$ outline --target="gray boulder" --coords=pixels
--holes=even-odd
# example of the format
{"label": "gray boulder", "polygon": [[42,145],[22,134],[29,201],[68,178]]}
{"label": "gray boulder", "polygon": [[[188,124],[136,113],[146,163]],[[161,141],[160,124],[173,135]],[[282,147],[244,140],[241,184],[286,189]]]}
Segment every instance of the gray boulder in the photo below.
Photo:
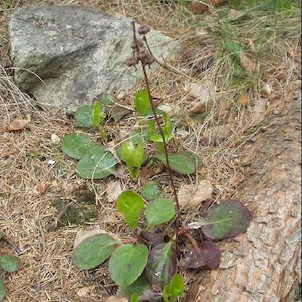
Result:
{"label": "gray boulder", "polygon": [[[132,87],[138,79],[142,78],[142,72],[126,66],[125,62],[131,55],[132,30],[131,19],[120,16],[113,16],[96,9],[71,6],[33,6],[19,9],[13,15],[9,25],[11,44],[11,56],[15,70],[15,80],[21,89],[32,94],[38,102],[75,109],[79,104],[90,103],[92,99],[101,95],[128,89]],[[179,47],[177,42],[157,31],[151,30],[147,37],[153,53],[158,60],[164,60],[174,54]],[[154,73],[159,64],[155,63],[151,69]]]}

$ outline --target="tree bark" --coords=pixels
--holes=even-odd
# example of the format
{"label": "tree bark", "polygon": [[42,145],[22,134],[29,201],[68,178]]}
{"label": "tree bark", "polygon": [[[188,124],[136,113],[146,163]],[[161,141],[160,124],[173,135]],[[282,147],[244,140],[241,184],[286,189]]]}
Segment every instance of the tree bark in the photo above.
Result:
{"label": "tree bark", "polygon": [[244,160],[246,166],[244,182],[238,192],[238,197],[241,201],[245,201],[253,216],[251,224],[246,233],[229,241],[221,243],[222,255],[222,261],[219,269],[211,271],[201,282],[193,295],[189,293],[187,301],[228,302],[250,302],[254,301],[273,302],[281,301],[288,302],[294,301],[295,291],[299,282],[301,282],[300,262],[301,246],[300,248],[301,234],[300,228],[301,212],[301,143],[300,120],[301,96],[295,98],[293,93],[283,103],[282,114],[274,117],[268,125],[268,129],[246,151],[250,154]]}

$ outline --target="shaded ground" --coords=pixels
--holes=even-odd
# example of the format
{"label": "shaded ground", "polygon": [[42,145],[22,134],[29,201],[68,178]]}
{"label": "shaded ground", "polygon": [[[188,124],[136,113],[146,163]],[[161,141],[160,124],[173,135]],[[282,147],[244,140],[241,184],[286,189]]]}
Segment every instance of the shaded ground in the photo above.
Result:
{"label": "shaded ground", "polygon": [[[275,126],[276,117],[284,111],[283,101],[290,94],[294,94],[292,101],[299,100],[300,78],[300,34],[298,9],[287,12],[278,12],[274,15],[258,9],[241,14],[243,10],[230,11],[228,7],[216,8],[210,5],[209,12],[200,15],[191,7],[174,0],[169,3],[152,1],[100,1],[26,1],[26,5],[48,3],[71,4],[91,6],[133,17],[139,22],[144,22],[180,40],[184,46],[182,54],[173,62],[174,72],[162,68],[152,83],[152,91],[165,103],[175,107],[173,118],[178,130],[173,148],[190,150],[199,154],[205,162],[196,175],[190,178],[176,176],[176,185],[195,183],[201,179],[208,179],[214,187],[213,200],[219,201],[225,198],[236,196],[239,186],[248,176],[245,171],[250,145],[262,139],[262,134]],[[92,192],[89,201],[95,196],[95,201],[98,219],[85,224],[122,234],[129,233],[115,209],[115,204],[108,201],[108,185],[115,181],[128,188],[141,186],[130,183],[127,177],[118,179],[110,178],[104,181],[86,181],[77,177],[74,170],[75,162],[62,155],[59,141],[67,134],[79,130],[63,111],[53,108],[40,108],[14,85],[12,77],[7,28],[10,13],[16,8],[24,5],[25,1],[13,1],[11,9],[1,11],[1,35],[0,112],[0,230],[5,233],[10,244],[0,245],[0,252],[12,252],[20,256],[22,267],[18,273],[5,277],[8,292],[7,301],[103,301],[116,291],[116,287],[108,277],[108,273],[105,267],[89,272],[81,272],[73,267],[70,260],[75,236],[81,227],[69,220],[69,226],[53,229],[62,209],[54,207],[54,201],[64,201],[64,206],[81,204],[87,190]],[[187,89],[191,82],[201,85],[207,81],[215,86],[215,101],[203,107],[195,107],[195,114],[189,114],[190,110],[200,103],[197,96]],[[114,145],[118,144],[133,125],[133,116],[129,116],[116,124],[108,123],[105,129],[112,135]],[[243,45],[248,59],[244,64],[237,61],[226,45],[227,41],[237,41]],[[30,118],[28,125],[22,131],[6,132],[6,126],[16,118],[24,119]],[[170,194],[166,172],[159,169],[160,173],[151,177],[161,183],[166,195]],[[199,284],[206,273],[187,275],[187,291]],[[124,104],[132,106],[134,92],[142,87],[141,82],[120,99]],[[192,221],[199,214],[195,209],[190,209],[183,213],[184,222]],[[96,141],[100,140],[97,132],[89,131],[90,137]]]}

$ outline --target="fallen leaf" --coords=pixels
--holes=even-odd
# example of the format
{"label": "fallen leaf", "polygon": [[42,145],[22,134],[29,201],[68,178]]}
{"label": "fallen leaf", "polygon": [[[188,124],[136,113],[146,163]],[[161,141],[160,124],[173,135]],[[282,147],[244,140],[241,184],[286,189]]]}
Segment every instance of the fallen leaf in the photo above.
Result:
{"label": "fallen leaf", "polygon": [[10,124],[6,126],[6,130],[9,131],[14,131],[23,130],[21,129],[25,128],[29,121],[24,119],[14,119]]}
{"label": "fallen leaf", "polygon": [[248,45],[250,49],[253,53],[256,53],[257,51],[253,41],[250,37],[248,40]]}
{"label": "fallen leaf", "polygon": [[230,136],[232,132],[232,128],[230,124],[225,124],[221,125],[208,128],[208,130],[204,132],[204,136],[201,138],[207,138],[209,142],[209,145],[216,145],[220,143]]}
{"label": "fallen leaf", "polygon": [[190,10],[193,14],[198,15],[203,14],[209,10],[209,9],[208,5],[196,1],[192,1],[190,8]]}
{"label": "fallen leaf", "polygon": [[256,68],[256,64],[244,54],[243,54],[240,59],[241,63],[246,70],[249,75],[253,74]]}
{"label": "fallen leaf", "polygon": [[128,300],[128,298],[121,296],[111,296],[104,301],[106,302],[127,302]]}
{"label": "fallen leaf", "polygon": [[248,105],[249,105],[249,97],[246,95],[241,95],[239,99],[240,106],[241,105],[245,107]]}
{"label": "fallen leaf", "polygon": [[229,1],[227,0],[210,0],[213,5],[216,6],[220,6],[225,4]]}
{"label": "fallen leaf", "polygon": [[94,286],[89,286],[91,287],[85,287],[81,288],[77,291],[77,295],[80,297],[84,297],[88,295],[92,288],[93,290],[94,288]]}
{"label": "fallen leaf", "polygon": [[208,180],[201,180],[196,187],[196,185],[181,185],[178,194],[179,203],[181,207],[186,207],[195,208],[201,204],[201,202],[202,202],[208,199],[212,196],[213,191],[213,187],[210,181]]}
{"label": "fallen leaf", "polygon": [[195,102],[192,102],[191,106],[188,112],[191,114],[199,114],[203,112],[210,104],[211,101],[215,98],[216,92],[216,88],[212,81],[207,81],[202,84],[197,82],[186,83],[185,87],[185,91],[188,92],[189,97],[193,97],[195,100]]}
{"label": "fallen leaf", "polygon": [[142,179],[143,182],[147,182],[147,179],[149,179],[156,175],[160,174],[164,169],[165,168],[161,165],[156,165],[151,168],[149,167],[142,167],[139,174]]}
{"label": "fallen leaf", "polygon": [[198,103],[189,110],[188,112],[193,115],[194,114],[199,114],[203,113],[206,109],[206,102],[204,103],[205,102],[200,102]]}
{"label": "fallen leaf", "polygon": [[34,191],[33,189],[33,193],[37,195],[41,195],[46,192],[47,188],[51,186],[52,184],[52,182],[50,181],[43,181],[41,182],[35,186]]}
{"label": "fallen leaf", "polygon": [[119,181],[112,181],[108,183],[106,188],[107,198],[110,203],[115,202],[123,190],[122,189],[121,185]]}
{"label": "fallen leaf", "polygon": [[60,142],[60,138],[58,136],[58,134],[57,136],[54,132],[52,135],[51,133],[51,142],[54,143],[59,143]]}
{"label": "fallen leaf", "polygon": [[272,87],[268,84],[267,83],[262,87],[261,92],[261,96],[266,97],[270,97],[272,93]]}

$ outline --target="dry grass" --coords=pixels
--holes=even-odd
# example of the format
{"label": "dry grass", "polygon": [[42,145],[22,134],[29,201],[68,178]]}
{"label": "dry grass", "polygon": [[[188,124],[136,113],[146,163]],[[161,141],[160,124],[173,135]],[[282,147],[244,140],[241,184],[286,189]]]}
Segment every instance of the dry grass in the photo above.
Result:
{"label": "dry grass", "polygon": [[[178,110],[173,117],[178,129],[188,132],[186,137],[176,137],[175,147],[190,150],[202,156],[204,164],[197,174],[189,178],[177,176],[176,183],[178,187],[184,183],[195,183],[200,179],[209,179],[214,187],[214,199],[218,201],[233,196],[237,197],[238,188],[244,177],[244,156],[249,146],[272,122],[282,100],[290,91],[300,89],[300,66],[299,13],[294,13],[290,16],[280,16],[276,23],[265,14],[254,11],[248,13],[254,18],[235,24],[218,14],[226,14],[227,8],[211,8],[207,15],[195,15],[179,1],[141,1],[137,0],[91,1],[21,1],[13,1],[12,10],[27,5],[39,4],[82,5],[105,9],[110,12],[130,16],[142,23],[146,23],[181,41],[184,50],[173,64],[174,72],[162,68],[152,81],[152,91],[166,103],[177,106]],[[60,199],[75,202],[74,191],[85,184],[96,193],[99,220],[86,225],[95,225],[118,234],[127,234],[127,229],[115,209],[115,205],[107,200],[106,187],[113,179],[92,182],[79,179],[75,174],[73,161],[63,156],[58,142],[52,141],[51,137],[54,133],[61,139],[68,133],[77,131],[73,120],[68,119],[62,110],[51,108],[38,109],[28,96],[20,91],[13,81],[10,66],[7,27],[10,11],[1,16],[1,34],[4,45],[1,50],[0,88],[0,230],[5,233],[12,245],[6,244],[0,251],[13,251],[21,257],[22,267],[18,273],[6,276],[8,292],[7,301],[53,301],[103,301],[117,290],[104,268],[87,273],[81,272],[73,267],[70,262],[75,235],[81,227],[72,225],[53,232],[48,231],[49,224],[53,222],[59,213],[51,206],[53,200]],[[210,108],[197,117],[188,116],[188,111],[197,100],[184,89],[191,80],[202,85],[206,81],[214,82],[217,92]],[[249,56],[255,60],[256,72],[249,76],[241,69],[242,78],[234,77],[238,72],[231,57],[224,49],[224,44],[229,38],[243,44]],[[122,133],[129,132],[133,124],[133,119],[129,118],[115,125],[107,124],[107,130],[115,135],[115,145],[122,141]],[[23,119],[31,115],[31,121],[26,129],[16,132],[7,132],[4,127],[17,117]],[[153,177],[162,183],[165,192],[169,195],[170,191],[165,173]],[[52,183],[44,194],[36,194],[35,189],[38,184],[48,181]],[[183,214],[186,223],[197,217],[196,208]],[[119,179],[123,188],[130,187],[139,188],[126,179]],[[239,101],[241,95],[248,95],[249,103],[243,107]],[[266,84],[271,87],[271,95],[263,95],[263,88]],[[98,140],[98,135],[91,130],[90,135],[94,140]],[[132,95],[127,95],[124,102],[132,103]],[[209,64],[209,68],[201,71],[200,64]],[[191,280],[185,280],[191,285],[192,280],[196,282],[194,275]],[[256,52],[252,48],[250,40],[255,44]],[[133,92],[144,84],[138,83]]]}

